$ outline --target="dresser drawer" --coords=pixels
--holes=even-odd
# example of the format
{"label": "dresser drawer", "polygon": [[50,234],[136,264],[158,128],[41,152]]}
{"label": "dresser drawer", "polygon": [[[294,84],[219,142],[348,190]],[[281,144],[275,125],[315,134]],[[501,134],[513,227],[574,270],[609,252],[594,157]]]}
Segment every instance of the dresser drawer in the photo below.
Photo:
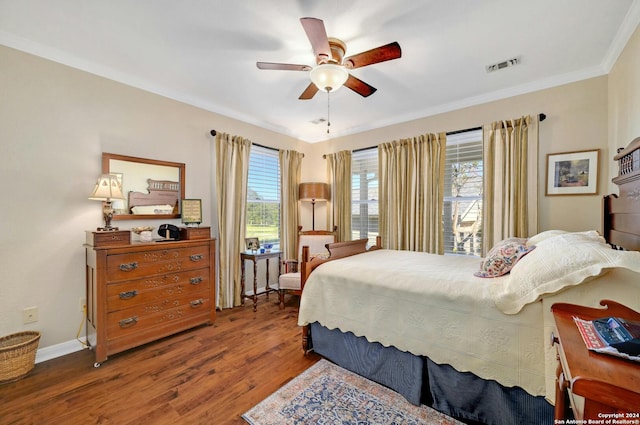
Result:
{"label": "dresser drawer", "polygon": [[107,311],[110,312],[132,307],[136,305],[155,302],[172,297],[178,296],[209,289],[210,282],[209,281],[210,272],[209,268],[203,268],[172,274],[158,275],[146,278],[118,283],[109,284],[107,288]]}
{"label": "dresser drawer", "polygon": [[209,245],[201,245],[192,247],[168,249],[162,249],[113,255],[108,256],[107,261],[107,281],[109,282],[134,279],[146,276],[158,274],[173,273],[188,269],[201,268],[209,264]]}
{"label": "dresser drawer", "polygon": [[108,313],[107,318],[107,329],[108,339],[115,339],[128,334],[141,332],[156,327],[169,325],[173,322],[187,320],[192,316],[208,316],[210,309],[209,291],[201,291],[185,295],[167,298],[159,301],[136,306],[126,309]]}

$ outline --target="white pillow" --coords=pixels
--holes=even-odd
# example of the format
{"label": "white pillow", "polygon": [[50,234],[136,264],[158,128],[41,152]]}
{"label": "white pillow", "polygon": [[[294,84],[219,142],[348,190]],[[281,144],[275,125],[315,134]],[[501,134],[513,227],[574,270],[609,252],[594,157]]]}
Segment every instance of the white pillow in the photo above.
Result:
{"label": "white pillow", "polygon": [[506,314],[515,314],[527,304],[538,300],[542,295],[556,293],[570,286],[576,285],[597,276],[612,267],[623,267],[640,273],[640,252],[613,250],[598,233],[594,231],[561,234],[538,243],[535,249],[520,260],[512,269],[508,278],[503,283],[492,288],[496,306]]}
{"label": "white pillow", "polygon": [[561,230],[548,230],[539,233],[533,236],[528,238],[526,244],[528,246],[532,246],[542,241],[559,235],[568,233],[567,231]]}

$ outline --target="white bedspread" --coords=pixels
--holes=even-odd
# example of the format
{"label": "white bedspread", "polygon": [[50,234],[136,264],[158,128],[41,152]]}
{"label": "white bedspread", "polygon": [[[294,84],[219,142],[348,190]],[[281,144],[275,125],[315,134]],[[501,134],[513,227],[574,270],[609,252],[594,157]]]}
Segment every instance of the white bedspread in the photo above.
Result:
{"label": "white bedspread", "polygon": [[299,312],[299,326],[317,322],[326,327],[364,336],[370,341],[431,358],[436,363],[449,364],[461,372],[470,371],[485,379],[494,379],[506,387],[519,386],[533,395],[545,395],[550,401],[554,400],[556,357],[555,349],[549,342],[554,323],[550,308],[554,302],[563,302],[598,307],[601,299],[612,299],[640,312],[640,252],[613,251],[595,231],[557,234],[549,230],[534,237],[536,248],[517,263],[509,275],[490,279],[476,277],[472,274],[479,269],[481,260],[477,258],[438,255],[406,251],[378,250],[328,262],[315,269],[305,284]]}
{"label": "white bedspread", "polygon": [[418,355],[426,355],[437,363],[450,364],[459,371],[470,371],[485,379],[494,379],[506,386],[520,386],[533,395],[545,395],[544,354],[541,302],[526,305],[517,315],[507,315],[497,310],[490,286],[500,284],[509,278],[483,279],[472,275],[480,266],[479,258],[455,257],[405,251],[378,250],[322,264],[312,273],[305,285],[300,307],[299,326],[317,322],[330,329],[337,328],[344,332],[350,331],[359,336]]}

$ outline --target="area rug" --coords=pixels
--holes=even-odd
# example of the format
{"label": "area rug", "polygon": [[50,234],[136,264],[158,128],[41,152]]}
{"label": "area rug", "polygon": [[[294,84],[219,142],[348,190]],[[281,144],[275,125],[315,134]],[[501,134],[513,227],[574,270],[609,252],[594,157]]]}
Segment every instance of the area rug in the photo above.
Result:
{"label": "area rug", "polygon": [[382,425],[386,424],[401,425],[465,425],[460,422],[426,406],[416,406],[411,404],[399,394],[387,388],[322,359],[257,405],[242,415],[243,419],[253,425],[317,424],[330,425]]}

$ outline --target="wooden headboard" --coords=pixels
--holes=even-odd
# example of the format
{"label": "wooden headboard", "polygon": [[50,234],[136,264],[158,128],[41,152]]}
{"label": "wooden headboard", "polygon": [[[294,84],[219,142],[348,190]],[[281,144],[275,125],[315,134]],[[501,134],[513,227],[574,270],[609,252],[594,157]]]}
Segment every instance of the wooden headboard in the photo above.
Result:
{"label": "wooden headboard", "polygon": [[163,205],[170,205],[174,207],[174,213],[177,213],[178,204],[180,197],[180,183],[173,181],[147,179],[148,187],[148,193],[130,191],[128,195],[129,208],[130,212],[133,207],[140,206]]}
{"label": "wooden headboard", "polygon": [[631,142],[626,148],[619,149],[613,160],[618,161],[619,171],[618,176],[612,180],[619,188],[619,195],[612,194],[604,197],[603,208],[603,234],[606,240],[615,247],[623,249],[640,251],[640,136]]}
{"label": "wooden headboard", "polygon": [[382,248],[381,243],[381,236],[376,236],[376,245],[367,248],[368,239],[364,239],[342,242],[337,242],[325,245],[330,254],[328,258],[311,258],[309,246],[302,246],[301,269],[301,287],[304,288],[304,284],[313,270],[325,262],[358,254]]}

